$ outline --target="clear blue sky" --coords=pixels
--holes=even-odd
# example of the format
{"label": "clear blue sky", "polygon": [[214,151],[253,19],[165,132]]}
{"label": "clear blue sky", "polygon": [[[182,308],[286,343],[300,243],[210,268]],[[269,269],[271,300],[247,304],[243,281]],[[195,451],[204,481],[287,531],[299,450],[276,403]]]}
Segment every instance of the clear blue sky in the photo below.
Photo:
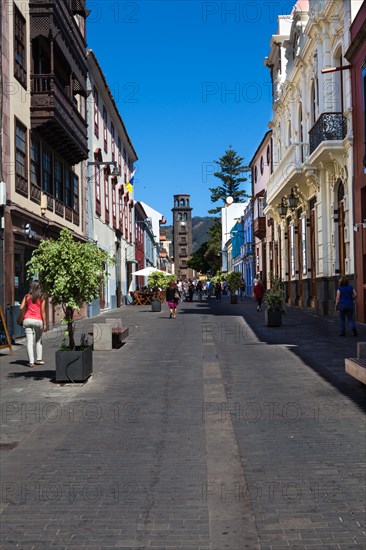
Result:
{"label": "clear blue sky", "polygon": [[212,205],[208,188],[217,186],[220,182],[210,174],[215,168],[214,161],[221,157],[230,144],[248,164],[268,128],[267,124],[271,119],[271,90],[269,72],[262,62],[268,54],[271,35],[277,31],[277,15],[290,13],[294,2],[270,0],[223,2],[191,0],[107,0],[87,1],[87,8],[92,10],[87,20],[87,44],[95,53],[114,95],[118,107],[139,158],[135,179],[135,199],[143,201],[163,213],[170,224],[174,193],[190,193],[194,216],[205,216]]}

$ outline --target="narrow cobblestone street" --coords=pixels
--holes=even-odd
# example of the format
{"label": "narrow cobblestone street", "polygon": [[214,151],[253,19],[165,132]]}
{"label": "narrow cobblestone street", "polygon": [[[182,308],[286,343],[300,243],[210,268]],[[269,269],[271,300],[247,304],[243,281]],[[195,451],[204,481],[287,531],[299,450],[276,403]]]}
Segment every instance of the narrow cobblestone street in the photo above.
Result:
{"label": "narrow cobblestone street", "polygon": [[[125,345],[110,352],[93,352],[94,373],[86,384],[54,384],[54,354],[61,340],[58,329],[45,336],[45,365],[28,370],[24,342],[16,343],[13,355],[0,351],[1,377],[1,545],[3,549],[41,550],[110,549],[114,548],[204,550],[282,549],[327,550],[364,549],[366,545],[364,511],[365,445],[364,387],[344,373],[344,357],[355,355],[356,338],[348,337],[339,342],[336,323],[290,309],[281,328],[269,329],[264,326],[264,313],[257,313],[251,299],[231,306],[225,296],[221,303],[214,300],[180,304],[177,319],[169,319],[166,304],[161,313],[152,313],[149,307],[128,306],[108,313],[108,317],[122,318],[131,331]],[[89,330],[96,318],[78,322],[78,333]],[[359,341],[366,341],[365,327],[359,327]]]}

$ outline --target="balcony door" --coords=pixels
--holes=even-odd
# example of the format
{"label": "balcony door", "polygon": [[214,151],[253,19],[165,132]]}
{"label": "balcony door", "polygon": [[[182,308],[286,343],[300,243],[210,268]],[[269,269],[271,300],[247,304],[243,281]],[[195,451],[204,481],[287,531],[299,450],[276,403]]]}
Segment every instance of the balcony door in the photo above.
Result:
{"label": "balcony door", "polygon": [[344,276],[345,272],[345,236],[344,238],[345,226],[344,200],[344,186],[342,182],[339,182],[337,194],[338,204],[338,258],[339,274]]}

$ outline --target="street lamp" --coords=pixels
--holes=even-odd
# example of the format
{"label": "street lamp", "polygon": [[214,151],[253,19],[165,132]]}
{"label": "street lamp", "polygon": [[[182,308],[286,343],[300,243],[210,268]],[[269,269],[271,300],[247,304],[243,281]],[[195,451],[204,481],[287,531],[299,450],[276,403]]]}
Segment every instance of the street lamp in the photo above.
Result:
{"label": "street lamp", "polygon": [[119,170],[117,166],[117,162],[115,161],[95,161],[93,162],[89,162],[88,161],[87,166],[112,166],[110,173],[111,176],[120,176],[120,174]]}
{"label": "street lamp", "polygon": [[281,218],[285,218],[287,214],[287,206],[285,197],[282,197],[281,203],[279,204],[278,204],[277,208],[278,214],[279,214]]}
{"label": "street lamp", "polygon": [[361,228],[366,229],[366,219],[364,219],[362,223],[355,223],[353,228],[355,232],[358,232],[359,227],[363,227]]}
{"label": "street lamp", "polygon": [[292,211],[296,209],[298,205],[298,198],[295,194],[294,192],[294,188],[291,189],[291,194],[289,195],[287,199],[288,201],[288,205],[289,207]]}

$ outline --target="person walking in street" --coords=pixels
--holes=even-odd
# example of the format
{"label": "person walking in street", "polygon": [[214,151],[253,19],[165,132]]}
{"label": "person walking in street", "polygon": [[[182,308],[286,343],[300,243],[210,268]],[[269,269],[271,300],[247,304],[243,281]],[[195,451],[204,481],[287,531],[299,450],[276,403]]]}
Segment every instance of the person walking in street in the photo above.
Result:
{"label": "person walking in street", "polygon": [[199,280],[196,287],[198,295],[198,300],[201,301],[202,301],[203,293],[203,285],[201,280]]}
{"label": "person walking in street", "polygon": [[264,296],[265,290],[262,283],[260,279],[257,278],[257,281],[253,289],[253,296],[257,303],[257,312],[261,312],[262,301]]}
{"label": "person walking in street", "polygon": [[356,292],[352,286],[349,283],[348,279],[344,276],[342,276],[339,281],[339,287],[336,294],[335,309],[339,311],[340,315],[340,331],[339,336],[345,336],[346,332],[346,317],[347,317],[349,326],[353,332],[354,336],[357,336],[357,332],[355,322],[353,317],[354,315],[354,301],[357,296]]}
{"label": "person walking in street", "polygon": [[217,301],[220,300],[221,300],[221,296],[222,290],[221,283],[217,282],[215,285],[215,296]]}
{"label": "person walking in street", "polygon": [[170,318],[176,318],[176,313],[177,307],[181,297],[181,295],[178,289],[178,287],[175,281],[171,280],[168,285],[168,286],[166,290],[166,299],[170,312]]}
{"label": "person walking in street", "polygon": [[240,298],[242,301],[245,295],[246,285],[246,284],[243,278],[241,278],[240,283]]}
{"label": "person walking in street", "polygon": [[195,286],[192,280],[190,278],[189,281],[189,285],[188,289],[189,299],[190,302],[193,302],[193,297],[195,290]]}
{"label": "person walking in street", "polygon": [[208,298],[209,297],[211,296],[212,283],[209,279],[208,281],[207,279],[205,287],[205,292]]}
{"label": "person walking in street", "polygon": [[[42,336],[43,332],[46,332],[46,315],[45,300],[43,297],[38,281],[33,281],[30,286],[29,293],[24,296],[21,305],[21,309],[26,308],[24,316],[23,326],[25,330],[27,345],[28,361],[29,359],[28,367],[32,368],[38,365],[43,365],[42,354],[43,350],[42,341]],[[34,347],[36,352],[36,362],[34,359]]]}

